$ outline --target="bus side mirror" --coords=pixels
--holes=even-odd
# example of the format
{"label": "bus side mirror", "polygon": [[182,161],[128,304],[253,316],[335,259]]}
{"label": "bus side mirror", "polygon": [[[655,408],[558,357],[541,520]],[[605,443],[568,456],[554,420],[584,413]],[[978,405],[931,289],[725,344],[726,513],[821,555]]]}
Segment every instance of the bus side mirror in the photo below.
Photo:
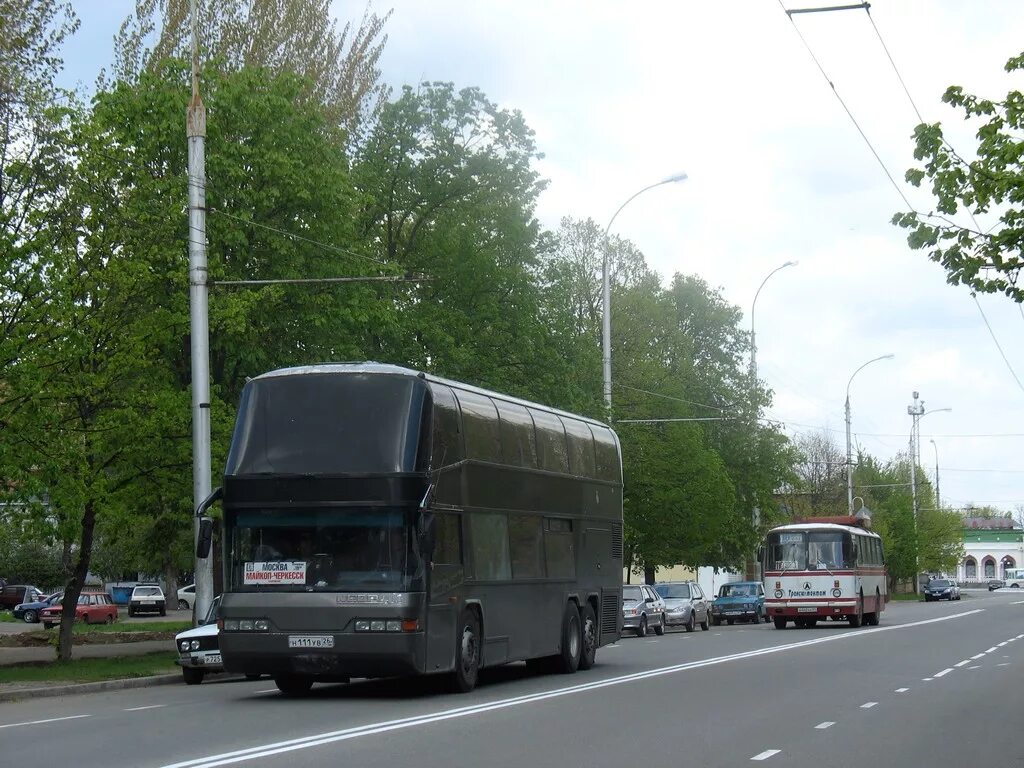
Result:
{"label": "bus side mirror", "polygon": [[423,510],[420,514],[417,523],[417,545],[419,553],[424,560],[431,560],[436,546],[435,517],[433,513]]}
{"label": "bus side mirror", "polygon": [[200,559],[205,559],[209,557],[212,545],[213,531],[213,519],[206,517],[200,519],[198,536],[196,546],[196,557]]}

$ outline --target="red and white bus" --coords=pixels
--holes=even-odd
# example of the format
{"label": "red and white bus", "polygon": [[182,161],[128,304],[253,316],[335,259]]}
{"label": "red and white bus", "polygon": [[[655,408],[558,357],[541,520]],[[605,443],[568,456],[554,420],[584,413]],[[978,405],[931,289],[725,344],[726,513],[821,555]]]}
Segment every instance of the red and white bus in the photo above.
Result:
{"label": "red and white bus", "polygon": [[881,537],[866,529],[864,521],[854,517],[810,518],[798,523],[780,526],[769,531],[760,553],[765,594],[765,615],[772,619],[777,629],[784,629],[790,620],[799,628],[813,627],[820,619],[847,620],[852,627],[877,624],[888,598],[886,573]]}

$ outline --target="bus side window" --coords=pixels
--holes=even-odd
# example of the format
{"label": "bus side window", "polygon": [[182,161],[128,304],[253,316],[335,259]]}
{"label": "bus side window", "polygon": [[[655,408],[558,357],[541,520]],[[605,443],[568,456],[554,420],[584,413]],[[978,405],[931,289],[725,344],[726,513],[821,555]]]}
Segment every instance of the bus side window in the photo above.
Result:
{"label": "bus side window", "polygon": [[557,415],[535,409],[530,409],[536,426],[536,437],[541,469],[565,474],[569,472],[567,439],[565,433],[565,428]]}
{"label": "bus side window", "polygon": [[435,514],[435,531],[436,541],[433,559],[433,563],[447,565],[462,565],[462,557],[461,516],[457,514],[439,512]]}
{"label": "bus side window", "polygon": [[511,516],[509,523],[509,531],[512,565],[512,573],[513,579],[543,578],[544,574],[544,557],[542,524],[541,517],[531,515],[529,516]]}
{"label": "bus side window", "polygon": [[455,393],[461,408],[467,458],[490,462],[502,462],[497,412],[493,401],[488,397],[471,392],[459,391]]}
{"label": "bus side window", "polygon": [[511,567],[509,551],[508,520],[506,514],[484,513],[469,514],[469,521],[474,579],[486,581],[509,580],[511,576]]}

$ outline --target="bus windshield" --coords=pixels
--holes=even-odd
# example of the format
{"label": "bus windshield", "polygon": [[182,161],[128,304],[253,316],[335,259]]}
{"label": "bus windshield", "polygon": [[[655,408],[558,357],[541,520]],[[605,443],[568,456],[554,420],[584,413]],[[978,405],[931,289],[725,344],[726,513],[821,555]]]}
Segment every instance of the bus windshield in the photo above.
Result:
{"label": "bus windshield", "polygon": [[417,561],[411,550],[412,538],[401,510],[390,508],[267,509],[238,511],[229,524],[230,589],[237,591],[402,591],[409,588],[410,566]]}
{"label": "bus windshield", "polygon": [[773,570],[833,570],[846,567],[852,567],[853,563],[851,538],[849,534],[841,531],[780,531],[768,535],[768,569]]}

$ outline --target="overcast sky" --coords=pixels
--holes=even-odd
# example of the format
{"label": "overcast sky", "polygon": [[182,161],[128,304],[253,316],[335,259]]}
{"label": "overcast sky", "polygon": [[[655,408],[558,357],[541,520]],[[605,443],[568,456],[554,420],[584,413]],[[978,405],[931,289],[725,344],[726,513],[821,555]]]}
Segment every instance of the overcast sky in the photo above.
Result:
{"label": "overcast sky", "polygon": [[[908,446],[912,392],[919,391],[927,409],[952,408],[923,418],[921,459],[931,477],[938,451],[943,505],[989,504],[1007,510],[1024,503],[1024,392],[1004,362],[968,289],[946,285],[943,269],[905,245],[905,233],[888,223],[905,205],[840,105],[797,34],[798,27],[913,207],[926,212],[935,207],[930,196],[901,182],[913,163],[911,134],[918,120],[871,25],[873,19],[925,121],[942,121],[955,148],[970,153],[974,130],[939,99],[951,83],[996,99],[1022,83],[1002,70],[1006,60],[1024,50],[1024,2],[878,0],[863,10],[796,16],[796,29],[776,0],[716,2],[558,2],[554,0],[397,0],[373,5],[379,11],[394,7],[381,67],[392,86],[434,79],[479,86],[496,102],[523,111],[545,155],[538,168],[550,182],[537,214],[552,229],[562,216],[592,217],[603,226],[616,208],[638,189],[681,170],[689,180],[650,191],[632,203],[615,221],[615,234],[632,239],[666,280],[675,272],[699,274],[749,317],[755,292],[766,275],[789,259],[800,263],[775,274],[761,292],[756,309],[759,374],[776,393],[770,415],[785,424],[787,433],[828,429],[839,446],[845,446],[843,405],[848,379],[863,362],[890,352],[897,357],[870,365],[858,374],[850,391],[855,442],[883,461]],[[73,0],[82,28],[64,52],[69,77],[89,84],[112,57],[112,35],[134,3],[118,0]],[[1024,312],[1007,298],[981,295],[979,302],[1013,369],[1024,379]],[[362,0],[333,0],[333,11],[343,20],[362,14]],[[788,9],[822,4],[787,0]]]}

